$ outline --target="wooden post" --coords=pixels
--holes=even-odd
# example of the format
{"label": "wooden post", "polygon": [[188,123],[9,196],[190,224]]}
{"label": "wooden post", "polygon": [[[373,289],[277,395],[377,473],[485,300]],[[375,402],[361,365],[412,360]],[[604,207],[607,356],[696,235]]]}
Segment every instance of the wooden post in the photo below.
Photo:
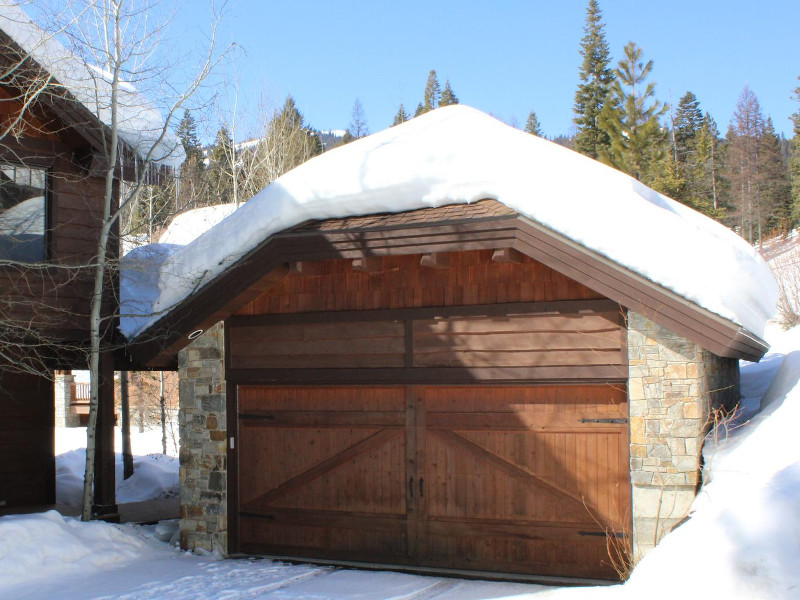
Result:
{"label": "wooden post", "polygon": [[96,438],[94,483],[92,513],[94,518],[99,518],[110,521],[118,521],[119,517],[115,494],[114,417],[114,370],[113,355],[109,352],[103,352],[100,356],[100,369]]}
{"label": "wooden post", "polygon": [[134,474],[134,468],[130,432],[130,409],[129,396],[128,375],[127,371],[120,371],[121,415],[122,452],[123,458],[123,479],[128,479]]}

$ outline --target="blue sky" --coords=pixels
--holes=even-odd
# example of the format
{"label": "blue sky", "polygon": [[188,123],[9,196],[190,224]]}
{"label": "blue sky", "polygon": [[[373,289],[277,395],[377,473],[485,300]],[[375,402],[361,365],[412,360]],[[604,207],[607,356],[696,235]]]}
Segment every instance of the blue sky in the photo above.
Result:
{"label": "blue sky", "polygon": [[[371,132],[389,126],[401,100],[412,113],[422,95],[429,69],[436,69],[442,84],[447,77],[461,102],[524,126],[529,111],[535,110],[547,136],[568,133],[572,127],[572,107],[580,58],[578,53],[587,1],[412,1],[230,0],[219,37],[226,42],[235,42],[243,49],[223,65],[215,90],[231,89],[233,79],[239,81],[239,106],[246,111],[242,131],[253,128],[265,97],[268,106],[278,105],[291,93],[310,125],[322,129],[346,129],[356,97],[361,100]],[[765,115],[773,118],[776,128],[791,137],[790,114],[800,107],[791,94],[800,83],[800,46],[797,28],[800,21],[800,0],[669,0],[599,0],[615,66],[627,41],[635,41],[655,64],[651,79],[656,82],[656,95],[661,101],[675,103],[689,89],[697,95],[703,109],[711,112],[724,134],[742,89],[747,84],[756,93]],[[189,0],[178,21],[202,28],[208,14],[203,2]]]}

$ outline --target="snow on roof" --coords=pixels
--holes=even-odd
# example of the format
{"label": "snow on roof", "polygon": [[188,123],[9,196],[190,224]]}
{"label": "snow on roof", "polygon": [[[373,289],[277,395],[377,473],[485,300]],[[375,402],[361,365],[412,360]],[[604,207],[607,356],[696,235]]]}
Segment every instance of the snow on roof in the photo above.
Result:
{"label": "snow on roof", "polygon": [[773,315],[777,296],[776,286],[768,268],[756,251],[732,231],[687,207],[652,190],[628,176],[568,149],[518,130],[472,108],[460,105],[442,108],[314,158],[275,181],[221,223],[163,260],[151,319],[139,319],[138,326],[122,324],[128,337],[138,334],[172,306],[191,295],[272,234],[308,220],[417,209],[492,198],[555,231],[762,337],[765,322]]}
{"label": "snow on roof", "polygon": [[236,203],[231,203],[197,208],[176,215],[169,224],[159,238],[159,243],[186,245],[210,229],[237,209]]}
{"label": "snow on roof", "polygon": [[[0,29],[13,39],[29,56],[43,67],[88,110],[105,125],[111,126],[111,76],[98,67],[86,63],[67,49],[53,36],[42,29],[31,20],[22,8],[10,0],[0,0]],[[177,168],[186,159],[181,141],[169,130],[160,141],[165,121],[159,111],[130,83],[122,81],[118,88],[118,130],[120,138],[143,158],[152,150],[151,159],[156,163]]]}

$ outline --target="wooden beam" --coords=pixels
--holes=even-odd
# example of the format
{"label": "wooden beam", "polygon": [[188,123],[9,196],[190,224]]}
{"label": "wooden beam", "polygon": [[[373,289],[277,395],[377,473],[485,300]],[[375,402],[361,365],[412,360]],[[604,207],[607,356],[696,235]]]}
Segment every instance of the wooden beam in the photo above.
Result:
{"label": "wooden beam", "polygon": [[420,266],[425,267],[439,269],[445,269],[450,267],[450,255],[446,252],[437,252],[435,253],[431,253],[423,254],[420,260]]}
{"label": "wooden beam", "polygon": [[352,259],[352,270],[358,272],[376,272],[382,270],[382,258],[378,256],[371,256]]}
{"label": "wooden beam", "polygon": [[500,248],[493,251],[492,262],[503,263],[519,263],[523,262],[523,254],[512,248]]}

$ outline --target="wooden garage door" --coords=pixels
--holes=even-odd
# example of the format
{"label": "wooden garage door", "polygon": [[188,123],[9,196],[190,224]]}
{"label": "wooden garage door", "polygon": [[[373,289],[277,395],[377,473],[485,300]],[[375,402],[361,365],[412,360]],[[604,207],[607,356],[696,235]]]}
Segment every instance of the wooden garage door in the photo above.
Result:
{"label": "wooden garage door", "polygon": [[239,387],[239,549],[244,552],[535,574],[615,578],[607,557],[606,531],[619,532],[629,529],[630,505],[626,392],[623,386],[597,385],[527,386]]}

